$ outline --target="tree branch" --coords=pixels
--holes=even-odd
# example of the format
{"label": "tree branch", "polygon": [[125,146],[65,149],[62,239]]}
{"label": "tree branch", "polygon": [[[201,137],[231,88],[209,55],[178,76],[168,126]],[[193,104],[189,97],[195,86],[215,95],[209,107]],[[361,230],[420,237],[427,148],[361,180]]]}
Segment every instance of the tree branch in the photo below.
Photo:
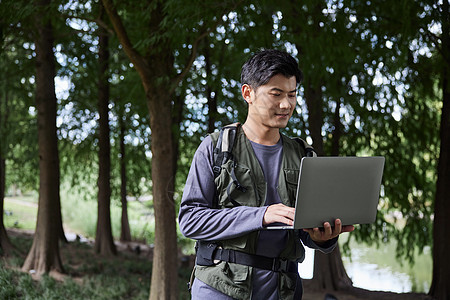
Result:
{"label": "tree branch", "polygon": [[187,63],[185,65],[184,70],[180,73],[172,80],[170,92],[171,93],[175,90],[176,86],[180,83],[187,74],[191,68],[193,63],[195,60],[198,51],[198,47],[200,42],[204,38],[216,28],[221,22],[216,22],[215,26],[212,27],[207,30],[198,36],[192,45],[192,51]]}
{"label": "tree branch", "polygon": [[194,61],[197,55],[199,45],[201,41],[217,28],[223,21],[222,16],[227,12],[235,10],[244,0],[236,1],[236,4],[229,10],[224,11],[223,13],[219,15],[220,17],[211,27],[199,35],[195,40],[192,45],[192,51],[182,72],[181,72],[172,80],[171,85],[170,93],[172,93],[178,85],[184,78],[188,73],[191,68]]}
{"label": "tree branch", "polygon": [[115,7],[111,0],[102,0],[105,9],[110,19],[119,40],[122,45],[125,52],[133,64],[140,75],[142,80],[144,84],[144,89],[147,90],[146,82],[148,82],[150,77],[148,71],[149,69],[145,60],[141,54],[134,48],[131,42],[121,19],[117,12]]}

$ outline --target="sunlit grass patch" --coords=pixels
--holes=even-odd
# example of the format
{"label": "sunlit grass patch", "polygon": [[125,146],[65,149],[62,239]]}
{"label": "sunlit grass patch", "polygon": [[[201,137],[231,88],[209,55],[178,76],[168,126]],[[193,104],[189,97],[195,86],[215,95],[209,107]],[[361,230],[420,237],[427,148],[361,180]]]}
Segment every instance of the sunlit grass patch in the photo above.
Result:
{"label": "sunlit grass patch", "polygon": [[20,198],[5,198],[4,205],[4,224],[6,228],[18,228],[28,230],[34,230],[36,225],[37,213],[37,204],[33,202],[29,201],[25,201]]}

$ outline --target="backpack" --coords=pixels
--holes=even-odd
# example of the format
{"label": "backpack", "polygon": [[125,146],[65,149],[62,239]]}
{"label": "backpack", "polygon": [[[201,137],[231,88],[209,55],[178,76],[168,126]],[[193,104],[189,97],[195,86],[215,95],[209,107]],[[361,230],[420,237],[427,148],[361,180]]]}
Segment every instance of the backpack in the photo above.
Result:
{"label": "backpack", "polygon": [[[218,139],[213,152],[213,171],[215,180],[220,174],[221,170],[221,166],[228,162],[230,159],[233,160],[232,150],[234,145],[237,130],[241,125],[239,122],[224,126],[220,131]],[[295,137],[294,140],[296,140],[304,149],[307,157],[317,157],[317,155],[312,146],[311,146],[305,141],[299,137]],[[231,175],[233,180],[230,184],[234,183],[237,187],[241,191],[245,192],[245,187],[241,186],[234,173],[234,166]],[[214,208],[218,208],[217,197],[213,197],[215,198],[213,205]],[[229,198],[232,203],[236,206],[241,206],[238,202],[230,198]]]}

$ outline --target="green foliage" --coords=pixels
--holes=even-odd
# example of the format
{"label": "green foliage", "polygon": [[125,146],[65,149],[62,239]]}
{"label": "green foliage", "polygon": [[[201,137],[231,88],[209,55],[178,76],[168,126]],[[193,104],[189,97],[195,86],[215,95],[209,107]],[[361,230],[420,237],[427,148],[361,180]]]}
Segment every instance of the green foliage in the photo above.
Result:
{"label": "green foliage", "polygon": [[[398,240],[397,254],[413,260],[415,247],[409,247],[413,244],[419,249],[431,244],[432,213],[436,175],[436,158],[439,144],[437,130],[439,126],[439,99],[433,92],[437,79],[423,72],[424,62],[432,63],[434,55],[425,51],[430,45],[424,43],[423,36],[416,34],[429,25],[429,7],[417,2],[411,3],[402,1],[394,3],[382,2],[376,5],[366,1],[344,1],[330,2],[304,1],[301,5],[285,2],[272,8],[276,28],[275,35],[285,44],[290,44],[305,75],[304,89],[299,90],[301,97],[306,99],[308,88],[320,94],[319,107],[323,114],[321,131],[326,155],[332,154],[333,139],[339,135],[339,155],[382,155],[386,157],[382,194],[377,221],[373,224],[359,227],[352,235],[359,241],[378,244],[394,239]],[[305,105],[300,105],[300,115],[292,127],[287,128],[288,132],[298,133],[299,129],[305,130],[308,136],[311,121]],[[411,65],[411,56],[418,58]],[[425,88],[429,93],[421,93]]]}
{"label": "green foliage", "polygon": [[[58,281],[47,275],[43,276],[39,281],[33,280],[29,274],[14,270],[20,267],[24,259],[21,255],[11,257],[2,261],[2,267],[0,267],[0,299],[10,300],[17,299],[112,299],[148,299],[152,265],[147,256],[143,254],[139,256],[128,252],[122,252],[116,257],[110,258],[100,257],[94,253],[92,245],[84,243],[73,242],[68,244],[61,244],[61,249],[64,266],[68,274],[63,281]],[[179,287],[180,295],[179,299],[190,299],[185,285],[189,278],[191,269],[181,267],[179,271],[180,283]],[[16,247],[24,249],[31,247],[32,236],[13,235],[10,240]]]}
{"label": "green foliage", "polygon": [[135,271],[145,264],[138,263],[125,270],[114,268],[114,262],[103,262],[105,264],[103,268],[104,274],[96,275],[91,276],[83,279],[83,283],[78,283],[69,277],[63,282],[59,282],[45,274],[40,281],[34,281],[30,275],[9,269],[5,268],[0,268],[0,280],[2,284],[0,288],[0,298],[5,300],[14,299],[115,299],[148,299],[148,275],[151,271],[151,263],[146,264],[145,275]]}
{"label": "green foliage", "polygon": [[[423,1],[301,1],[201,1],[114,1],[133,46],[151,64],[152,54],[169,45],[173,59],[165,62],[174,66],[170,74],[159,74],[156,84],[165,92],[170,93],[173,88],[166,82],[185,71],[192,54],[195,60],[184,79],[177,85],[173,94],[173,130],[178,148],[178,167],[176,176],[175,201],[180,202],[184,184],[195,149],[208,132],[229,123],[245,120],[246,106],[241,98],[239,86],[241,64],[253,53],[263,47],[284,49],[296,56],[305,78],[299,90],[299,105],[285,133],[306,138],[311,135],[311,121],[305,100],[310,90],[320,93],[318,100],[323,117],[320,129],[326,155],[333,152],[333,139],[339,136],[339,155],[382,155],[387,157],[378,217],[374,224],[361,226],[352,236],[356,241],[379,244],[398,239],[397,254],[413,261],[415,248],[421,251],[431,244],[431,232],[439,139],[437,132],[442,104],[438,78],[445,60],[439,50],[439,4]],[[100,25],[95,20],[101,20],[99,2],[87,1],[55,1],[48,12],[56,33],[55,48],[59,77],[68,81],[69,91],[58,95],[58,131],[62,182],[67,182],[67,197],[62,197],[63,219],[89,236],[94,236],[96,217],[96,183],[98,171],[97,135],[98,27],[105,26],[112,32],[110,21],[103,19]],[[35,8],[33,3],[6,0],[1,2],[0,103],[1,154],[7,159],[7,186],[15,184],[24,189],[38,189],[38,170],[36,112],[34,106],[34,56],[33,30],[30,17]],[[119,229],[120,154],[119,143],[121,136],[120,119],[124,122],[125,155],[128,196],[137,198],[151,194],[151,140],[150,119],[141,80],[126,56],[115,35],[111,34],[109,76],[110,89],[111,171],[113,233],[117,236]],[[134,237],[152,241],[153,225],[130,224]],[[131,219],[139,219],[140,202],[132,202],[130,206]],[[150,26],[156,18],[160,26]],[[208,128],[208,120],[215,122]]]}
{"label": "green foliage", "polygon": [[[27,18],[30,12],[30,5],[26,5],[18,11],[13,3],[7,1],[1,3],[1,15],[0,66],[2,70],[0,77],[0,155],[7,160],[6,167],[8,175],[6,179],[7,187],[13,183],[25,188],[37,188],[37,137],[36,114],[33,106],[34,84],[34,47],[24,32],[19,29],[23,24],[9,23],[14,17]],[[6,11],[11,11],[8,16],[4,15]],[[4,11],[6,5],[9,9]]]}

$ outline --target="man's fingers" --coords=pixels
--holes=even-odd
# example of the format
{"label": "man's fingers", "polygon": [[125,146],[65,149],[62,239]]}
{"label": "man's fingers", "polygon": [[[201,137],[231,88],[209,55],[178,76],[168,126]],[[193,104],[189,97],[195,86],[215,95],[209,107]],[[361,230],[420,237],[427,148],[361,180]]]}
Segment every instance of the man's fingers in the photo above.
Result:
{"label": "man's fingers", "polygon": [[324,238],[328,237],[332,235],[332,230],[331,225],[327,222],[325,222],[324,225],[324,231],[322,237],[323,235],[323,239]]}
{"label": "man's fingers", "polygon": [[274,204],[276,205],[272,205],[267,208],[263,218],[263,225],[265,226],[272,223],[276,223],[278,222],[283,223],[288,225],[292,225],[295,213],[295,209],[284,205],[282,204]]}
{"label": "man's fingers", "polygon": [[351,232],[356,228],[352,225],[346,225],[345,227],[344,225],[341,232]]}
{"label": "man's fingers", "polygon": [[333,235],[337,236],[341,233],[342,229],[342,223],[340,219],[336,219],[335,222],[335,226],[334,230]]}

